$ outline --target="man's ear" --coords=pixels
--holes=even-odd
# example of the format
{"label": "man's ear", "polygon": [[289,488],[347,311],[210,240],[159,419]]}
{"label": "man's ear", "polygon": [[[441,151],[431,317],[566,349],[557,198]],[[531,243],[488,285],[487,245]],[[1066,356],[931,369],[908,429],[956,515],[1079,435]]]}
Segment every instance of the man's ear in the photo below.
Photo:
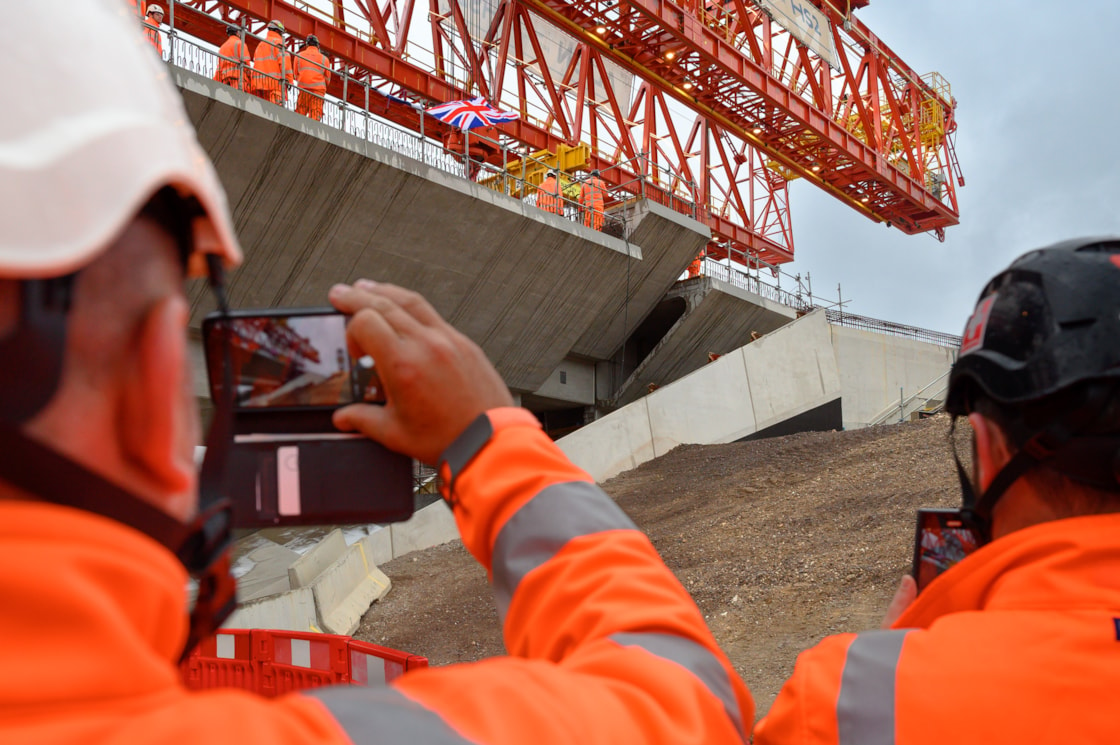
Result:
{"label": "man's ear", "polygon": [[974,436],[973,466],[977,490],[980,494],[986,491],[994,478],[1008,461],[1010,456],[1005,436],[996,424],[981,414],[973,412],[968,417]]}
{"label": "man's ear", "polygon": [[167,495],[178,495],[194,489],[195,467],[192,456],[194,428],[184,390],[187,372],[187,354],[185,330],[190,311],[184,297],[176,294],[165,298],[152,307],[144,318],[130,349],[132,360],[122,397],[120,430],[125,459],[156,483],[152,485]]}

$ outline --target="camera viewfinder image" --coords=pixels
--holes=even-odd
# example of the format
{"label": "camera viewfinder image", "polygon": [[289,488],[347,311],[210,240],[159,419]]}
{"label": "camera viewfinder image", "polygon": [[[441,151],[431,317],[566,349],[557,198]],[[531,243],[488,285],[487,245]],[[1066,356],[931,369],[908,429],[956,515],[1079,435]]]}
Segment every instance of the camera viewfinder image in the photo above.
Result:
{"label": "camera viewfinder image", "polygon": [[[352,370],[345,337],[345,317],[338,315],[317,315],[313,316],[235,318],[218,322],[230,325],[231,371],[235,387],[235,405],[244,408],[335,406],[353,403],[355,399]],[[221,365],[220,333],[211,337],[211,366]],[[212,379],[220,381],[222,376],[211,369]]]}
{"label": "camera viewfinder image", "polygon": [[963,526],[960,520],[946,515],[924,514],[921,528],[920,549],[920,561],[916,580],[919,589],[924,588],[938,576],[963,559],[978,548],[978,541],[973,531]]}

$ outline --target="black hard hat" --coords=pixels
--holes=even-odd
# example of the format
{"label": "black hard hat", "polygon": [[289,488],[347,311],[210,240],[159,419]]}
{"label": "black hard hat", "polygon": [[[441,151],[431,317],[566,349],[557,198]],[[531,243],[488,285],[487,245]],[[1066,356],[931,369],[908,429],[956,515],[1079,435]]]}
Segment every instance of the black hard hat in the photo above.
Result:
{"label": "black hard hat", "polygon": [[966,327],[958,359],[951,370],[946,409],[952,415],[966,415],[970,409],[970,399],[976,390],[999,404],[1015,405],[1038,401],[1081,382],[1104,379],[1120,379],[1120,237],[1075,239],[1023,254],[987,284]]}
{"label": "black hard hat", "polygon": [[235,35],[239,34],[239,29],[235,26],[231,25],[227,25],[226,31],[229,36]]}
{"label": "black hard hat", "polygon": [[319,42],[318,38],[314,35],[309,35],[306,40],[306,43],[311,46],[319,47]]}

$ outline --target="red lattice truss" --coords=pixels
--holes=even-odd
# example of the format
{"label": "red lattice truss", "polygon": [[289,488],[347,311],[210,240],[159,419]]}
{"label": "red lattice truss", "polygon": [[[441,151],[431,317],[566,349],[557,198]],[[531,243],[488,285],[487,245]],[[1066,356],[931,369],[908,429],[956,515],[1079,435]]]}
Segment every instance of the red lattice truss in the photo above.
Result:
{"label": "red lattice truss", "polygon": [[[804,177],[867,216],[910,233],[937,232],[958,222],[957,186],[963,185],[953,147],[955,102],[935,78],[921,79],[857,19],[822,0],[811,0],[828,17],[840,67],[835,70],[798,42],[750,0],[380,0],[320,0],[318,9],[284,0],[190,0],[176,4],[174,28],[216,44],[223,40],[225,22],[243,23],[257,34],[269,18],[281,20],[294,41],[314,33],[339,68],[391,95],[428,105],[480,94],[523,119],[499,127],[503,137],[530,152],[583,143],[591,145],[591,160],[617,188],[643,179],[681,198],[669,202],[681,211],[691,211],[713,231],[708,256],[782,263],[794,258],[788,203],[788,180]],[[415,108],[381,96],[370,103],[376,114],[417,131],[421,128]],[[330,93],[365,107],[365,89],[352,85],[345,92],[337,78]],[[637,77],[620,91],[619,69]],[[551,55],[563,38],[563,55]]]}

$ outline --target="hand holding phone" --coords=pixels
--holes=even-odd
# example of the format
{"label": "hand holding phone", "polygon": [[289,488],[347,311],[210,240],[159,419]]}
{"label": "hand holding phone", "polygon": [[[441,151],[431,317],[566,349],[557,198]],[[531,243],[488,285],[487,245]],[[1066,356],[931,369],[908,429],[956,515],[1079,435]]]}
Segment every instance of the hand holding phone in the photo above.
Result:
{"label": "hand holding phone", "polygon": [[959,510],[943,509],[920,509],[918,513],[914,547],[913,574],[919,593],[938,576],[979,548],[981,541],[978,534],[968,523]]}
{"label": "hand holding phone", "polygon": [[496,370],[476,344],[444,321],[430,304],[418,294],[393,285],[360,280],[353,285],[337,285],[330,290],[330,301],[339,311],[351,317],[347,327],[347,340],[356,359],[368,355],[375,359],[386,398],[384,407],[359,403],[336,410],[333,422],[342,431],[358,431],[392,449],[433,465],[445,449],[482,413],[496,407],[513,406],[513,398]]}

